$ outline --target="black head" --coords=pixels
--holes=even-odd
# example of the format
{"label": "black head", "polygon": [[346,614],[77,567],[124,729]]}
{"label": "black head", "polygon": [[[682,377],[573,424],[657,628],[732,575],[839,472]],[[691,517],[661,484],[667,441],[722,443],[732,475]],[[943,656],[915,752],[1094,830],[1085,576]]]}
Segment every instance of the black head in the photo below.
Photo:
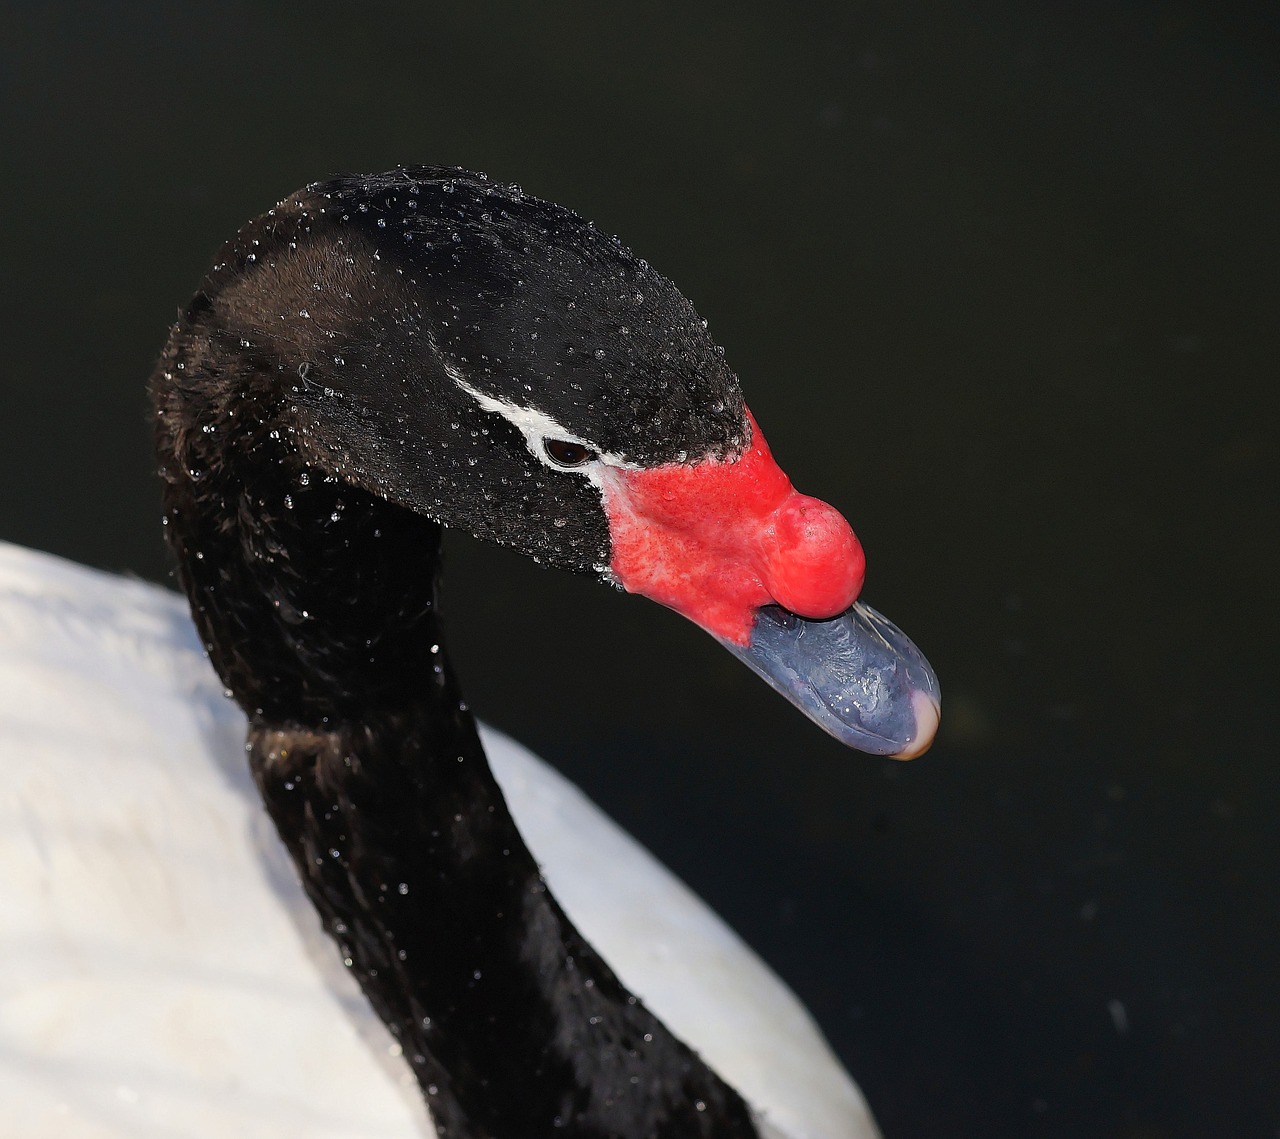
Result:
{"label": "black head", "polygon": [[230,242],[172,334],[154,381],[170,534],[194,610],[224,680],[251,714],[368,705],[414,684],[432,662],[426,654],[436,524],[455,525],[564,569],[598,573],[675,609],[747,656],[772,683],[844,742],[891,754],[918,754],[936,726],[937,684],[913,645],[874,622],[843,621],[818,658],[801,664],[790,641],[759,657],[760,615],[773,604],[816,623],[850,612],[862,581],[862,553],[848,524],[832,507],[794,491],[746,411],[737,382],[692,306],[667,279],[570,211],[459,170],[415,168],[312,185],[247,226]]}
{"label": "black head", "polygon": [[745,412],[738,384],[690,303],[659,273],[569,210],[459,170],[423,167],[314,184],[244,227],[226,247],[174,330],[153,379],[169,533],[202,632],[224,680],[251,714],[299,716],[299,707],[332,708],[337,694],[367,704],[370,690],[393,689],[434,663],[420,656],[434,638],[418,623],[430,610],[436,523],[459,526],[563,569],[601,573],[610,562],[610,533],[590,461],[600,454],[629,468],[731,453],[743,445]]}
{"label": "black head", "polygon": [[744,442],[744,408],[738,384],[694,308],[666,278],[569,210],[460,170],[424,167],[313,184],[245,227],[227,246],[173,336],[171,365],[220,390],[224,401],[249,392],[261,419],[286,435],[299,461],[418,513],[572,570],[589,571],[608,563],[608,535],[598,489],[512,423],[512,417],[547,423],[547,435],[642,466],[733,451]]}

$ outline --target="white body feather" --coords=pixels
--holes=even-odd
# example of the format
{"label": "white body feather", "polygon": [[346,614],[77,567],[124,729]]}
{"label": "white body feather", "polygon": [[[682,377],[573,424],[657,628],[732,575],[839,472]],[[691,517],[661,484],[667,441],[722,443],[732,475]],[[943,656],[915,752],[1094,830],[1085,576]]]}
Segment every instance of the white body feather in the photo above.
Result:
{"label": "white body feather", "polygon": [[[409,1069],[324,936],[248,776],[242,715],[220,691],[178,595],[0,543],[0,1134],[28,1139],[416,1139],[433,1134]],[[627,985],[753,1104],[769,1134],[796,1139],[868,1139],[878,1134],[860,1095],[795,997],[702,902],[562,777],[508,738],[486,730],[485,747],[521,830],[564,909]]]}

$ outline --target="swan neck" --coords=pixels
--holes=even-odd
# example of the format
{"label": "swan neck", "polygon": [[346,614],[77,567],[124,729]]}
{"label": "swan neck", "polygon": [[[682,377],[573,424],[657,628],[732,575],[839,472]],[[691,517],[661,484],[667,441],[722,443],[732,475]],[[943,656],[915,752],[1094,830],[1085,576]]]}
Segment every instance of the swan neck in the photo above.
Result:
{"label": "swan neck", "polygon": [[198,297],[168,346],[153,381],[167,532],[198,629],[224,685],[249,717],[248,755],[258,787],[312,902],[374,1008],[400,1042],[443,1137],[454,1139],[759,1139],[744,1101],[623,987],[552,898],[503,801],[448,663],[437,607],[440,525],[338,477],[296,446],[273,367],[238,355],[239,334],[216,323],[207,298]]}
{"label": "swan neck", "polygon": [[483,754],[475,728],[444,661],[428,699],[412,709],[318,731],[284,725],[254,725],[249,736],[250,763],[258,786],[320,917],[375,1009],[397,1038],[421,1086],[441,1136],[704,1137],[757,1139],[743,1100],[632,996],[563,914],[524,847]]}

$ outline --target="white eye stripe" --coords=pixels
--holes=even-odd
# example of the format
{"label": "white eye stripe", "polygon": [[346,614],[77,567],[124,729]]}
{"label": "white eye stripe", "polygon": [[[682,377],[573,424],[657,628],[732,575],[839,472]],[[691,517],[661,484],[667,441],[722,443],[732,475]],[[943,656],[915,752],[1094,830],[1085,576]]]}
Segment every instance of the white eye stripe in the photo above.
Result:
{"label": "white eye stripe", "polygon": [[[478,391],[462,378],[457,369],[446,364],[446,371],[458,386],[484,410],[501,416],[520,431],[531,454],[547,467],[560,472],[576,472],[584,474],[593,484],[599,480],[595,469],[600,464],[627,469],[638,469],[638,465],[627,462],[620,457],[603,452],[591,442],[568,430],[549,415],[535,408],[527,407]],[[595,453],[599,457],[576,467],[564,467],[552,461],[546,452],[544,444],[547,439],[576,443]]]}
{"label": "white eye stripe", "polygon": [[454,373],[455,383],[485,410],[502,416],[523,434],[530,451],[541,456],[542,441],[547,438],[560,439],[596,450],[590,443],[565,428],[550,416],[536,409],[523,406],[480,392]]}

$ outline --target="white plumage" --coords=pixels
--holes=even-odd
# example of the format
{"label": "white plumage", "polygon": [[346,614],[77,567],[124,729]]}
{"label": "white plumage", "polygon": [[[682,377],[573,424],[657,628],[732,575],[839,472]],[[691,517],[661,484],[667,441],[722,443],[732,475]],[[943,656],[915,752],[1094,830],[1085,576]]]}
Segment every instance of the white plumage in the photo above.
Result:
{"label": "white plumage", "polygon": [[[221,692],[178,595],[0,543],[0,1121],[0,1133],[22,1139],[406,1139],[432,1135],[415,1081],[321,929],[256,794],[244,761],[244,717]],[[795,997],[701,901],[563,778],[513,741],[486,730],[485,747],[522,833],[566,912],[630,988],[753,1104],[771,1134],[794,1139],[868,1139],[878,1134],[860,1095]]]}

